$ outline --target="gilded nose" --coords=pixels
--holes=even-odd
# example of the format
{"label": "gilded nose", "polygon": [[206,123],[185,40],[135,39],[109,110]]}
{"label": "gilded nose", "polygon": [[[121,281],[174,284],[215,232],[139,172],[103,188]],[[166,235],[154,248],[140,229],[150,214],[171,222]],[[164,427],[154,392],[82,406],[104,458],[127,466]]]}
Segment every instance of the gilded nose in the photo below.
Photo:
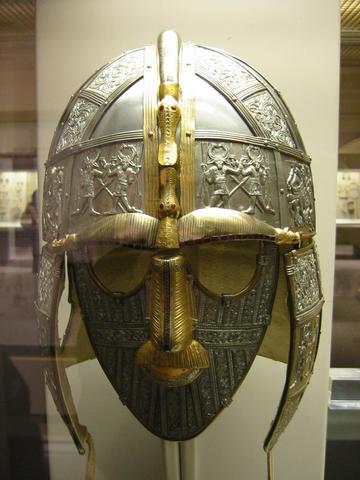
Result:
{"label": "gilded nose", "polygon": [[152,342],[159,350],[163,350],[167,352],[177,352],[186,349],[192,341],[193,333],[193,326],[190,293],[187,283],[186,263],[182,255],[162,256],[158,255],[153,257],[152,274],[150,288],[151,295],[150,302],[150,337]]}
{"label": "gilded nose", "polygon": [[[152,262],[152,269],[150,285],[150,340],[140,347],[135,358],[138,364],[155,369],[159,372],[159,368],[174,369],[196,369],[207,368],[209,364],[207,350],[193,338],[193,317],[191,295],[187,279],[186,262],[183,256],[178,254],[154,255]],[[165,373],[169,376],[169,370]]]}

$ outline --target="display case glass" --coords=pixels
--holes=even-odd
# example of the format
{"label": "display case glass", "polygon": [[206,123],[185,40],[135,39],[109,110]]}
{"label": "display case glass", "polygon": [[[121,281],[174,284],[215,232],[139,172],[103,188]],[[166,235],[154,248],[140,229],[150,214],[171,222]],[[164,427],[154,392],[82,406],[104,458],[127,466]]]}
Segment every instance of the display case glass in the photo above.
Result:
{"label": "display case glass", "polygon": [[[33,306],[38,286],[40,246],[44,243],[41,233],[42,194],[46,165],[54,131],[71,96],[89,76],[110,59],[125,51],[155,42],[159,32],[170,27],[176,29],[185,41],[217,46],[243,59],[246,65],[253,65],[280,88],[299,125],[306,149],[314,157],[305,159],[312,167],[316,197],[318,242],[323,274],[323,291],[326,298],[322,339],[313,378],[292,425],[276,452],[275,480],[319,478],[323,475],[332,297],[332,276],[334,252],[338,58],[338,2],[334,0],[291,2],[259,0],[251,4],[246,0],[211,5],[207,2],[161,2],[88,0],[52,2],[45,0],[3,0],[0,6],[0,224],[0,480],[36,479],[43,480],[82,479],[86,468],[86,455],[79,456],[45,383],[43,372],[46,359],[40,352],[36,317]],[[224,411],[197,440],[179,444],[163,442],[144,429],[124,407],[96,359],[84,361],[92,352],[73,349],[70,341],[67,374],[80,420],[91,431],[96,449],[95,469],[98,480],[124,479],[209,480],[243,477],[258,480],[266,477],[266,462],[262,443],[278,407],[286,375],[285,364],[257,356],[249,375],[232,402],[221,390]],[[273,200],[280,211],[278,197],[290,201],[293,225],[304,220],[298,212],[303,208],[315,230],[314,209],[305,203],[313,190],[308,168],[301,170],[286,157],[292,147],[291,132],[286,130],[286,122],[293,123],[277,88],[270,87],[282,109],[280,115],[272,104],[259,120],[265,130],[270,121],[278,137],[271,139],[271,146],[284,161],[281,184],[268,188],[276,173],[275,161],[257,172],[247,148],[237,149],[231,144],[228,172],[222,171],[229,195],[216,193],[213,183],[206,180],[196,194],[196,201],[204,207],[241,197],[241,210],[256,210],[275,221]],[[149,187],[137,158],[133,166],[137,180],[131,183],[128,197],[124,195],[115,151],[110,145],[104,146],[105,156],[94,183],[96,199],[92,207],[87,193],[91,188],[86,182],[86,155],[83,159],[83,170],[74,173],[79,193],[74,210],[100,210],[141,208],[140,189]],[[235,90],[233,97],[225,87],[220,105],[245,111],[247,99],[258,93],[258,103],[263,101],[262,76],[257,74],[250,80],[239,71],[239,75],[223,75],[222,82]],[[355,224],[360,213],[354,185],[357,173],[344,166],[340,222]],[[66,322],[71,312],[71,292],[67,283],[59,308],[60,334],[75,340],[78,332],[66,330]],[[203,122],[208,130],[219,123],[225,131],[234,118],[219,117],[220,108],[208,110],[203,106]],[[56,213],[60,196],[73,194],[53,185],[49,196]],[[242,184],[236,174],[235,153],[248,171]],[[204,163],[197,172],[206,171],[210,180],[213,161],[204,148]],[[210,88],[202,77],[196,87],[201,101]],[[99,106],[105,94],[88,92],[87,101]],[[248,82],[243,99],[234,101],[237,85]],[[212,131],[213,149],[224,150],[217,133]],[[196,135],[211,144],[200,125]],[[57,271],[49,269],[46,281],[51,282]],[[210,269],[219,275],[224,271],[213,263]],[[201,68],[210,70],[210,63],[206,58]],[[140,111],[131,111],[131,119],[141,116]],[[124,96],[125,102],[134,107],[133,99]],[[287,358],[286,345],[281,353],[282,359]],[[106,117],[101,128],[110,128]],[[255,114],[259,104],[249,106]],[[80,218],[75,214],[71,217],[74,224]],[[288,144],[278,147],[284,137]],[[112,83],[100,87],[111,90]],[[131,90],[126,83],[124,90],[130,94]],[[299,164],[304,161],[299,149]],[[220,377],[219,390],[225,386]],[[120,118],[119,126],[129,119]]]}

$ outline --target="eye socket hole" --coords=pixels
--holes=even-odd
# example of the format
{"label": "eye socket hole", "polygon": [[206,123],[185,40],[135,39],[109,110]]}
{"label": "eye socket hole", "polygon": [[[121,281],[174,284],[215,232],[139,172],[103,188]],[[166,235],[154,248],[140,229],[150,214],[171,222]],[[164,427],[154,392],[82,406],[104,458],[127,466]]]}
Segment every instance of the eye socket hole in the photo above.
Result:
{"label": "eye socket hole", "polygon": [[262,242],[258,241],[231,241],[227,242],[218,242],[206,243],[193,246],[184,247],[184,253],[189,263],[190,269],[198,283],[211,292],[219,295],[224,294],[236,295],[244,291],[250,286],[257,269],[256,259],[262,248]]}
{"label": "eye socket hole", "polygon": [[139,288],[151,266],[152,252],[145,250],[124,247],[104,245],[93,245],[88,247],[88,252],[90,260],[90,267],[94,276],[101,286],[113,293],[123,293],[127,294]]}

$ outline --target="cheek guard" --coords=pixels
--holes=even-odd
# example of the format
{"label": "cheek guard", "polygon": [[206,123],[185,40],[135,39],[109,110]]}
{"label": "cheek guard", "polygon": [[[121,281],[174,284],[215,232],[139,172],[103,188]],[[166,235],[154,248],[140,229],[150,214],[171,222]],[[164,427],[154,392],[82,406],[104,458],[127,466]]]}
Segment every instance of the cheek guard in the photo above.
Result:
{"label": "cheek guard", "polygon": [[[46,166],[43,221],[44,245],[41,260],[37,306],[40,341],[47,360],[46,379],[54,400],[81,453],[92,440],[85,427],[80,426],[65,373],[67,366],[96,356],[120,398],[146,428],[163,439],[184,441],[201,433],[230,402],[258,354],[288,363],[287,378],[279,408],[264,444],[271,474],[271,451],[297,409],[312,372],[318,345],[323,301],[315,243],[315,207],[310,161],[291,115],[277,91],[260,74],[239,59],[218,50],[181,43],[176,33],[170,31],[160,34],[157,45],[126,53],[101,69],[83,85],[70,102],[57,128]],[[64,338],[58,339],[57,312],[65,278],[65,260],[68,266],[69,295],[72,311]],[[93,458],[89,460],[88,479],[94,472]]]}

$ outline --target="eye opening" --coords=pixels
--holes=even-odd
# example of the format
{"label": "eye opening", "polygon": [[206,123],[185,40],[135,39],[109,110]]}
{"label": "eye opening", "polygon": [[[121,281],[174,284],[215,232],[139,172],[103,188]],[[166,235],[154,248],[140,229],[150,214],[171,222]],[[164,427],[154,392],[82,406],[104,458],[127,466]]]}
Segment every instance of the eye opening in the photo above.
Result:
{"label": "eye opening", "polygon": [[99,243],[86,246],[89,261],[87,265],[90,274],[96,283],[108,294],[122,296],[128,296],[133,294],[140,289],[145,281],[151,266],[151,260],[154,253],[150,250],[131,247],[117,244]]}
{"label": "eye opening", "polygon": [[264,245],[262,241],[238,240],[230,240],[226,241],[219,241],[200,243],[194,245],[183,247],[182,250],[188,262],[190,272],[194,278],[195,283],[208,294],[212,296],[218,297],[223,295],[235,297],[244,295],[250,291],[254,286],[263,267],[257,263],[257,256],[262,253],[264,249]]}

